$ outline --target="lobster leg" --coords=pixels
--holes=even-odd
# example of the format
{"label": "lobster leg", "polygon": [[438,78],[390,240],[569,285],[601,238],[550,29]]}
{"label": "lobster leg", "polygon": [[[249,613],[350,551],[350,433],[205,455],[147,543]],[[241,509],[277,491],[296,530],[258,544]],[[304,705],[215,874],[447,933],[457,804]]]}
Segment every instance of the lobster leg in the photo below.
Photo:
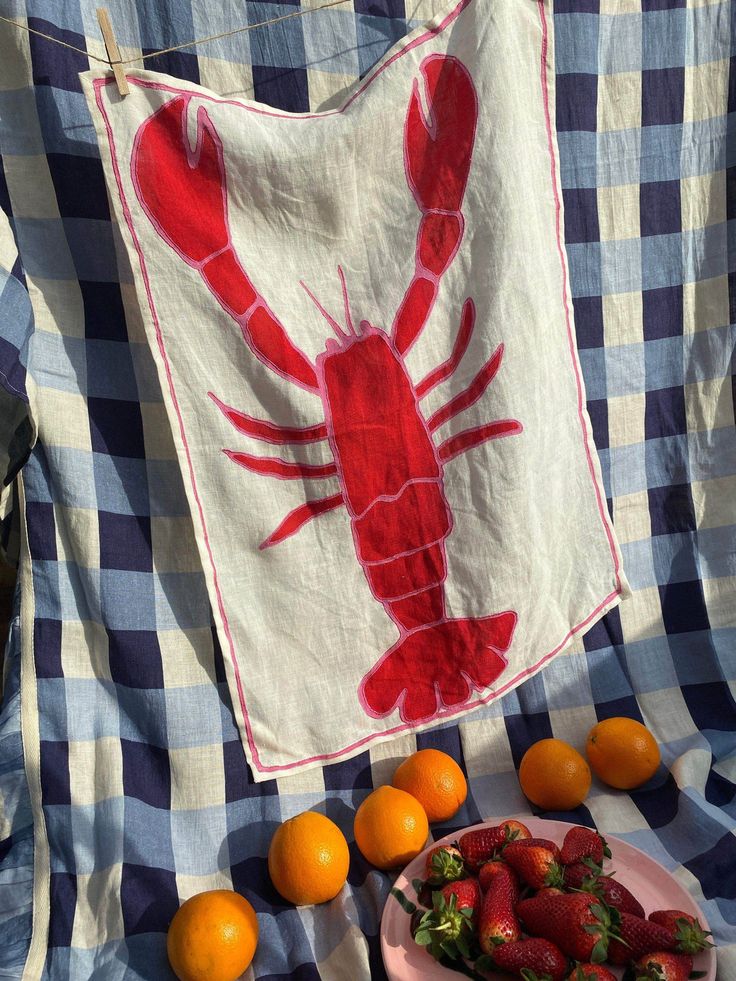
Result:
{"label": "lobster leg", "polygon": [[489,440],[519,434],[523,431],[522,425],[516,420],[501,420],[472,429],[466,430],[454,436],[449,438],[438,447],[438,455],[443,462],[447,462],[460,454]]}
{"label": "lobster leg", "polygon": [[454,57],[435,54],[425,58],[418,67],[424,79],[428,108],[426,119],[421,107],[418,80],[414,82],[405,122],[404,151],[407,181],[422,215],[417,236],[414,275],[398,309],[390,335],[402,356],[409,350],[423,329],[437,296],[439,280],[455,256],[463,234],[464,224],[461,208],[470,168],[478,111],[475,87],[465,66]]}
{"label": "lobster leg", "polygon": [[287,427],[278,425],[266,420],[259,419],[237,410],[225,404],[212,392],[208,392],[208,396],[238,431],[255,439],[274,444],[304,444],[327,440],[327,430],[325,424],[321,424],[305,427]]}
{"label": "lobster leg", "polygon": [[218,302],[239,325],[245,342],[261,362],[283,377],[309,391],[318,393],[318,382],[314,367],[305,354],[295,346],[242,267],[233,248],[228,219],[226,176],[221,142],[204,105],[198,108],[196,148],[191,151],[187,130],[187,112],[191,96],[177,96],[165,104],[143,123],[136,134],[131,163],[132,178],[141,206],[161,237],[192,267],[198,270]]}
{"label": "lobster leg", "polygon": [[304,525],[314,518],[335,509],[345,503],[342,493],[325,498],[308,501],[291,511],[282,521],[266,540],[260,544],[259,549],[263,550],[275,545],[299,531]]}
{"label": "lobster leg", "polygon": [[450,358],[444,362],[427,375],[416,387],[417,398],[421,400],[435,388],[453,374],[465,354],[473,332],[475,321],[475,306],[472,299],[468,298],[463,305],[459,330]]}
{"label": "lobster leg", "polygon": [[307,479],[324,478],[337,475],[337,466],[333,463],[318,465],[291,462],[272,457],[260,457],[242,452],[227,450],[222,451],[234,462],[252,472],[281,479]]}
{"label": "lobster leg", "polygon": [[460,412],[474,404],[482,395],[499,370],[503,355],[504,345],[500,344],[492,356],[483,366],[467,388],[452,399],[430,417],[427,424],[430,431],[433,432]]}

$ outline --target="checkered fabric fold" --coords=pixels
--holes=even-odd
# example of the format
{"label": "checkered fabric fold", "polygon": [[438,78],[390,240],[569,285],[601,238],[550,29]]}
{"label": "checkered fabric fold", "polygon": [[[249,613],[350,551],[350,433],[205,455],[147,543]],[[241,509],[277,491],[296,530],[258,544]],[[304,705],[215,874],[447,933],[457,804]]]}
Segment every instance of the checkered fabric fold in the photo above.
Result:
{"label": "checkered fabric fold", "polygon": [[[251,899],[258,912],[261,936],[252,978],[383,978],[378,924],[391,879],[366,865],[352,842],[353,809],[414,747],[437,746],[461,760],[470,777],[470,794],[453,827],[527,810],[514,770],[532,741],[553,734],[580,746],[596,719],[629,714],[650,726],[662,746],[663,765],[650,784],[627,795],[595,782],[586,804],[561,818],[593,824],[642,848],[667,867],[701,905],[718,942],[718,981],[736,978],[736,603],[736,437],[732,375],[736,287],[736,6],[725,0],[557,0],[554,11],[557,87],[556,117],[578,345],[606,493],[634,595],[592,629],[582,644],[502,700],[464,721],[367,751],[351,760],[295,777],[254,783],[244,762],[161,394],[110,215],[94,133],[78,81],[90,59],[0,23],[0,200],[13,236],[0,232],[0,402],[0,480],[22,464],[21,506],[24,529],[20,618],[11,636],[0,725],[0,975],[57,981],[168,979],[164,933],[180,900],[201,889],[230,885]],[[444,6],[427,0],[353,0],[343,6],[149,61],[148,67],[227,93],[242,94],[294,112],[322,107],[374,64],[396,40]],[[276,824],[306,808],[319,808],[341,825],[352,847],[349,884],[337,902],[300,911],[280,900],[267,879],[266,853]],[[124,58],[295,10],[293,3],[122,0],[111,11]],[[99,55],[102,47],[92,5],[75,0],[0,0],[0,13]]]}

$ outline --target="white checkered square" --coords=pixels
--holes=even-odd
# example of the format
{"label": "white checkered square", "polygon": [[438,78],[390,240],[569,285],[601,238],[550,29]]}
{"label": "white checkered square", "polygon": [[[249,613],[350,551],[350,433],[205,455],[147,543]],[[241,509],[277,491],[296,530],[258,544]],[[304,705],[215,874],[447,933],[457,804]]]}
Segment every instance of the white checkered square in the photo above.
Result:
{"label": "white checkered square", "polygon": [[225,804],[225,781],[221,745],[204,745],[169,750],[171,773],[171,811],[197,810],[205,801],[209,809]]}
{"label": "white checkered square", "polygon": [[724,275],[701,281],[685,283],[683,287],[683,327],[685,334],[728,325],[730,321],[729,308],[729,292],[728,277]]}
{"label": "white checkered square", "polygon": [[613,447],[643,445],[645,438],[645,413],[646,395],[642,392],[608,399],[609,445]]}
{"label": "white checkered square", "polygon": [[638,641],[661,636],[665,634],[664,624],[662,619],[660,594],[656,586],[633,591],[631,595],[619,608],[624,642],[628,644]]}
{"label": "white checkered square", "polygon": [[602,297],[604,328],[604,344],[607,349],[613,347],[625,344],[639,343],[643,342],[643,320],[642,297],[639,291],[606,295]]}
{"label": "white checkered square", "polygon": [[598,130],[602,132],[639,128],[641,124],[641,72],[620,72],[619,73],[598,76]]}
{"label": "white checkered square", "polygon": [[69,764],[71,799],[72,805],[94,805],[109,798],[120,797],[123,793],[122,752],[119,738],[101,737],[95,740],[69,741]]}
{"label": "white checkered square", "polygon": [[92,621],[63,621],[62,626],[61,657],[64,676],[70,678],[112,680],[110,670],[108,637],[103,625]]}
{"label": "white checkered square", "polygon": [[76,876],[77,896],[71,942],[72,947],[89,949],[99,946],[102,937],[107,943],[124,939],[125,933],[120,896],[122,876],[122,865],[115,864],[106,869]]}
{"label": "white checkered square", "polygon": [[648,497],[646,490],[626,495],[614,496],[613,501],[613,520],[616,534],[620,544],[645,540],[651,537],[651,522]]}
{"label": "white checkered square", "polygon": [[215,684],[216,679],[212,631],[208,628],[193,629],[159,630],[157,635],[161,657],[164,683],[165,688],[180,688]]}
{"label": "white checkered square", "polygon": [[714,173],[685,178],[680,181],[682,230],[697,229],[716,224],[720,224],[726,221],[726,171],[722,170]]}

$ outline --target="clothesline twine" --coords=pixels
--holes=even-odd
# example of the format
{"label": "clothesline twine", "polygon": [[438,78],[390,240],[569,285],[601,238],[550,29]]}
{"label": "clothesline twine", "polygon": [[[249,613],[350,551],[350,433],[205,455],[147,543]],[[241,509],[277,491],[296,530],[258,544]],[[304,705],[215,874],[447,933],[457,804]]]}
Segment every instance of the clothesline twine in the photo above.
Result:
{"label": "clothesline twine", "polygon": [[[196,39],[115,63],[124,66],[133,64],[162,55],[216,40],[229,37],[263,27],[279,23],[291,18],[298,17],[324,9],[348,2],[348,0],[330,0],[312,8],[300,10],[271,19],[244,26],[228,31]],[[113,64],[108,57],[101,57],[67,42],[4,16],[0,16],[1,21],[26,32],[37,35],[56,44],[82,54],[90,59],[111,66]]]}

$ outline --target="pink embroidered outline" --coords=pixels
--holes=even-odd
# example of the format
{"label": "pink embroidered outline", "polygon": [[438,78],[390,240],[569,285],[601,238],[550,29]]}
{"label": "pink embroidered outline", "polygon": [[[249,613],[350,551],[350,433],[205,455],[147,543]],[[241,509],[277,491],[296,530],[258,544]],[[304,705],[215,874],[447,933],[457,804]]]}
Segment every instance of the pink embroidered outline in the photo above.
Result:
{"label": "pink embroidered outline", "polygon": [[[371,743],[410,729],[415,730],[423,723],[401,724],[366,736],[341,749],[285,764],[266,765],[261,762],[253,737],[232,637],[225,612],[216,569],[192,466],[190,451],[155,308],[145,263],[122,185],[111,126],[102,97],[102,88],[115,82],[112,78],[94,79],[95,100],[105,124],[112,164],[122,208],[139,260],[160,354],[164,365],[170,394],[176,415],[213,578],[218,609],[227,639],[252,762],[258,772],[276,774],[309,764],[334,760]],[[604,598],[586,618],[569,630],[560,643],[533,665],[521,671],[501,687],[474,701],[467,701],[455,708],[437,712],[433,719],[438,724],[470,711],[500,697],[524,679],[536,673],[567,644],[571,638],[599,616],[622,591],[619,560],[606,511],[603,506],[591,454],[589,433],[584,419],[580,368],[576,354],[567,293],[567,269],[561,237],[561,206],[556,179],[556,169],[547,77],[548,30],[544,0],[536,0],[542,28],[542,40],[540,61],[543,102],[556,216],[556,238],[563,274],[563,299],[573,371],[575,375],[578,395],[578,412],[586,455],[601,519],[607,535],[616,573],[616,588]],[[318,118],[344,112],[378,75],[405,53],[444,30],[472,0],[460,0],[456,7],[437,25],[401,47],[378,67],[340,108],[321,113],[297,115],[267,110],[240,102],[203,95],[204,100],[233,105],[264,115],[297,120]],[[191,96],[189,90],[128,78],[130,84]]]}

